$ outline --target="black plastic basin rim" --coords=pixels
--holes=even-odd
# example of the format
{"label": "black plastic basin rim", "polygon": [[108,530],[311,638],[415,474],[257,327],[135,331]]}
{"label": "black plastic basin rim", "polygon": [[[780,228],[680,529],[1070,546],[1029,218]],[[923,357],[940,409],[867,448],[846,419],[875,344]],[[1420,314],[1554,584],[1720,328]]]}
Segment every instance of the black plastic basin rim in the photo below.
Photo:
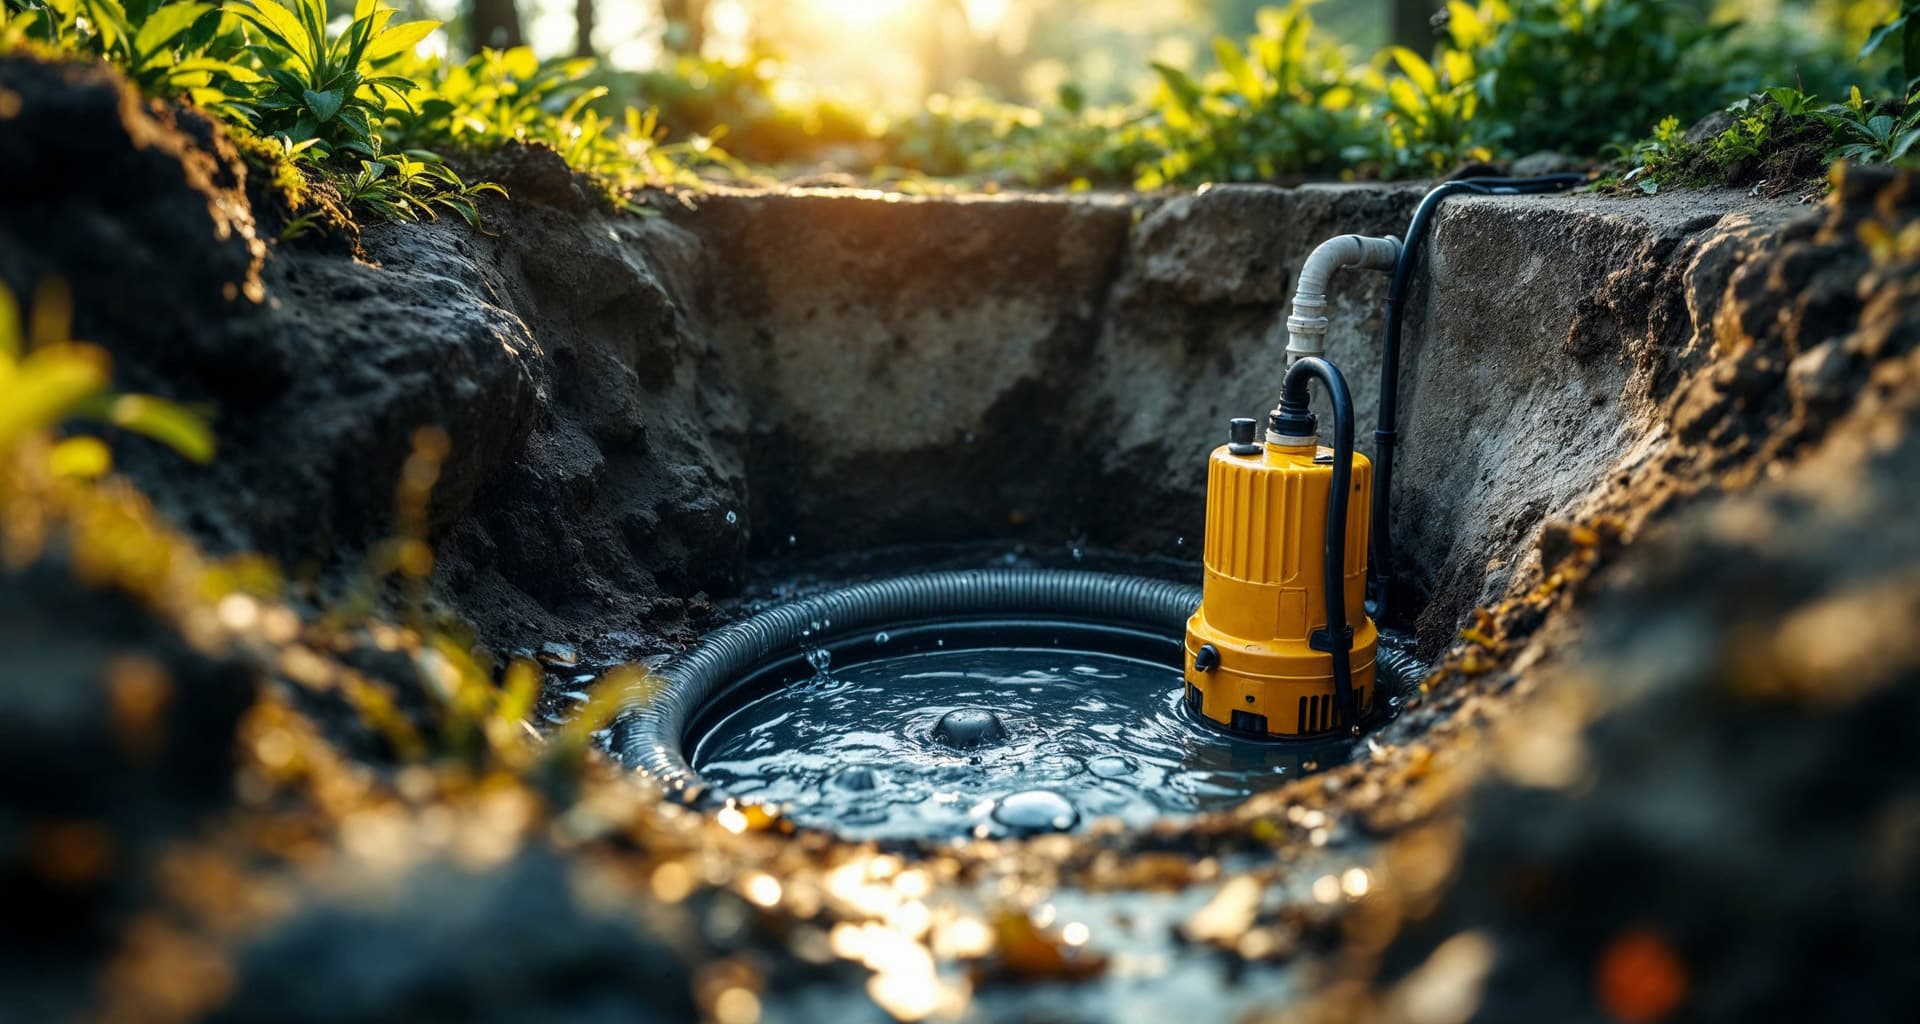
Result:
{"label": "black plastic basin rim", "polygon": [[1198,585],[1076,570],[985,569],[909,575],[857,584],[778,606],[712,632],[693,648],[657,668],[614,722],[613,749],[626,765],[650,777],[670,793],[690,798],[701,795],[702,781],[685,756],[686,734],[704,708],[764,661],[793,654],[805,638],[822,643],[829,637],[883,629],[902,623],[940,618],[1021,617],[1069,619],[1155,629],[1177,637],[1202,597]]}

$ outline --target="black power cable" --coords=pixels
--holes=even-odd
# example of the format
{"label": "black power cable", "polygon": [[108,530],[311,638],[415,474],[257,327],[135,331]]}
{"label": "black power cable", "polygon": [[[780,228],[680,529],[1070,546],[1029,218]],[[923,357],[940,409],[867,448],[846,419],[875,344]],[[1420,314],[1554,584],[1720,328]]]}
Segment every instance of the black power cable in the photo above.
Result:
{"label": "black power cable", "polygon": [[1269,428],[1278,434],[1311,437],[1317,433],[1317,424],[1311,411],[1309,382],[1317,377],[1326,388],[1336,422],[1331,486],[1326,514],[1323,595],[1326,606],[1325,647],[1331,653],[1336,701],[1349,732],[1358,735],[1361,717],[1351,678],[1351,632],[1346,619],[1345,587],[1346,539],[1354,442],[1354,415],[1350,393],[1342,375],[1332,363],[1317,357],[1304,357],[1292,365],[1285,376],[1280,404],[1270,417]]}
{"label": "black power cable", "polygon": [[1537,194],[1564,191],[1586,182],[1583,174],[1560,174],[1526,178],[1478,177],[1445,182],[1426,194],[1416,209],[1396,263],[1387,296],[1379,397],[1375,435],[1375,474],[1372,511],[1370,572],[1374,620],[1386,621],[1390,610],[1394,553],[1389,517],[1394,450],[1397,439],[1397,392],[1399,355],[1404,316],[1404,308],[1433,218],[1444,199],[1457,194]]}

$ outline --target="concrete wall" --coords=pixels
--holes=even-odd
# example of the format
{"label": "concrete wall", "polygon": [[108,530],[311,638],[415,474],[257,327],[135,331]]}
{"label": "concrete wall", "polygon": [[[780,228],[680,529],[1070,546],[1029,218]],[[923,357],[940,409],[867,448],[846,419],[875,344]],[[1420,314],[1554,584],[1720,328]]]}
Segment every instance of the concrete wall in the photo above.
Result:
{"label": "concrete wall", "polygon": [[[1205,456],[1232,415],[1260,416],[1274,404],[1284,366],[1282,325],[1295,271],[1316,243],[1339,232],[1402,233],[1423,188],[1325,185],[1290,189],[1228,185],[1170,198],[917,198],[853,192],[718,193],[674,219],[704,247],[704,280],[692,319],[712,340],[748,411],[747,465],[755,551],[773,553],[792,535],[809,551],[952,539],[1020,538],[1192,556],[1201,527]],[[1635,447],[1657,442],[1657,414],[1680,370],[1712,346],[1712,314],[1728,273],[1799,208],[1720,192],[1647,200],[1576,197],[1453,198],[1437,220],[1405,333],[1394,519],[1409,588],[1435,597],[1424,631],[1442,637],[1472,604],[1497,598],[1523,566],[1542,521],[1572,515]],[[1335,280],[1329,351],[1354,390],[1362,449],[1372,451],[1385,275],[1347,270]]]}

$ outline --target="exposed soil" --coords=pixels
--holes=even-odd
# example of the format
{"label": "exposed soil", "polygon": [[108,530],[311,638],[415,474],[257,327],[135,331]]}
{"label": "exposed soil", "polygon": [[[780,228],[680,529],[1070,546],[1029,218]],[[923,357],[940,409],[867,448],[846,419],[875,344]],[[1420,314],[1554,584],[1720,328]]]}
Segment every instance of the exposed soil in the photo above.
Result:
{"label": "exposed soil", "polygon": [[[293,577],[285,600],[213,609],[191,593],[73,571],[59,551],[0,573],[0,939],[7,948],[1,1017],[242,1020],[725,1016],[746,994],[773,1019],[919,1017],[968,1003],[980,1017],[1267,1013],[1409,1020],[1891,1017],[1911,1001],[1920,778],[1902,758],[1917,740],[1920,450],[1920,259],[1916,178],[1852,171],[1817,209],[1717,190],[1649,198],[1463,199],[1439,217],[1403,365],[1399,583],[1442,670],[1354,762],[1190,825],[891,853],[805,833],[755,810],[717,819],[663,804],[557,725],[535,759],[496,770],[451,741],[430,766],[410,762],[407,730],[442,737],[438,659],[410,629],[322,615],[364,598],[380,542],[404,528],[403,470],[445,432],[426,530],[438,553],[423,612],[395,583],[373,588],[371,606],[407,624],[458,617],[481,654],[538,653],[553,675],[544,708],[600,665],[675,651],[725,614],[714,603],[790,558],[962,540],[1191,560],[1199,535],[1202,456],[1226,418],[1269,406],[1282,358],[1273,334],[1297,263],[1324,236],[1403,226],[1417,187],[1222,188],[1155,197],[920,199],[810,190],[698,194],[646,220],[602,212],[548,150],[508,150],[491,168],[515,194],[486,208],[487,234],[444,223],[271,240],[279,203],[202,118],[138,101],[100,70],[0,60],[0,88],[22,100],[0,127],[0,279],[22,294],[53,275],[72,285],[78,334],[112,351],[120,385],[217,406],[221,456],[201,470],[139,439],[116,439],[119,465],[200,548],[267,553]],[[1372,417],[1381,280],[1341,277],[1329,351],[1355,382],[1363,434]],[[1067,912],[1094,926],[1084,947],[1060,939]]]}

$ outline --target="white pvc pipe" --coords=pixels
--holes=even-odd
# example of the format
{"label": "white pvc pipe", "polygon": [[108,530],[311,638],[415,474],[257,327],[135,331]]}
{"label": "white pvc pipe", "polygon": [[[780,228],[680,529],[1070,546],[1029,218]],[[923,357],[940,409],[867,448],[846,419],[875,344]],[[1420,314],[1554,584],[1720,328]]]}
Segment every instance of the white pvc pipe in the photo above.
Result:
{"label": "white pvc pipe", "polygon": [[1332,274],[1342,267],[1359,267],[1364,269],[1391,270],[1397,262],[1401,251],[1401,241],[1394,236],[1376,237],[1347,234],[1329,239],[1318,246],[1307,259],[1298,276],[1291,314],[1287,322],[1289,341],[1286,351],[1289,368],[1301,358],[1324,355],[1329,322],[1326,312],[1328,303],[1327,294]]}

